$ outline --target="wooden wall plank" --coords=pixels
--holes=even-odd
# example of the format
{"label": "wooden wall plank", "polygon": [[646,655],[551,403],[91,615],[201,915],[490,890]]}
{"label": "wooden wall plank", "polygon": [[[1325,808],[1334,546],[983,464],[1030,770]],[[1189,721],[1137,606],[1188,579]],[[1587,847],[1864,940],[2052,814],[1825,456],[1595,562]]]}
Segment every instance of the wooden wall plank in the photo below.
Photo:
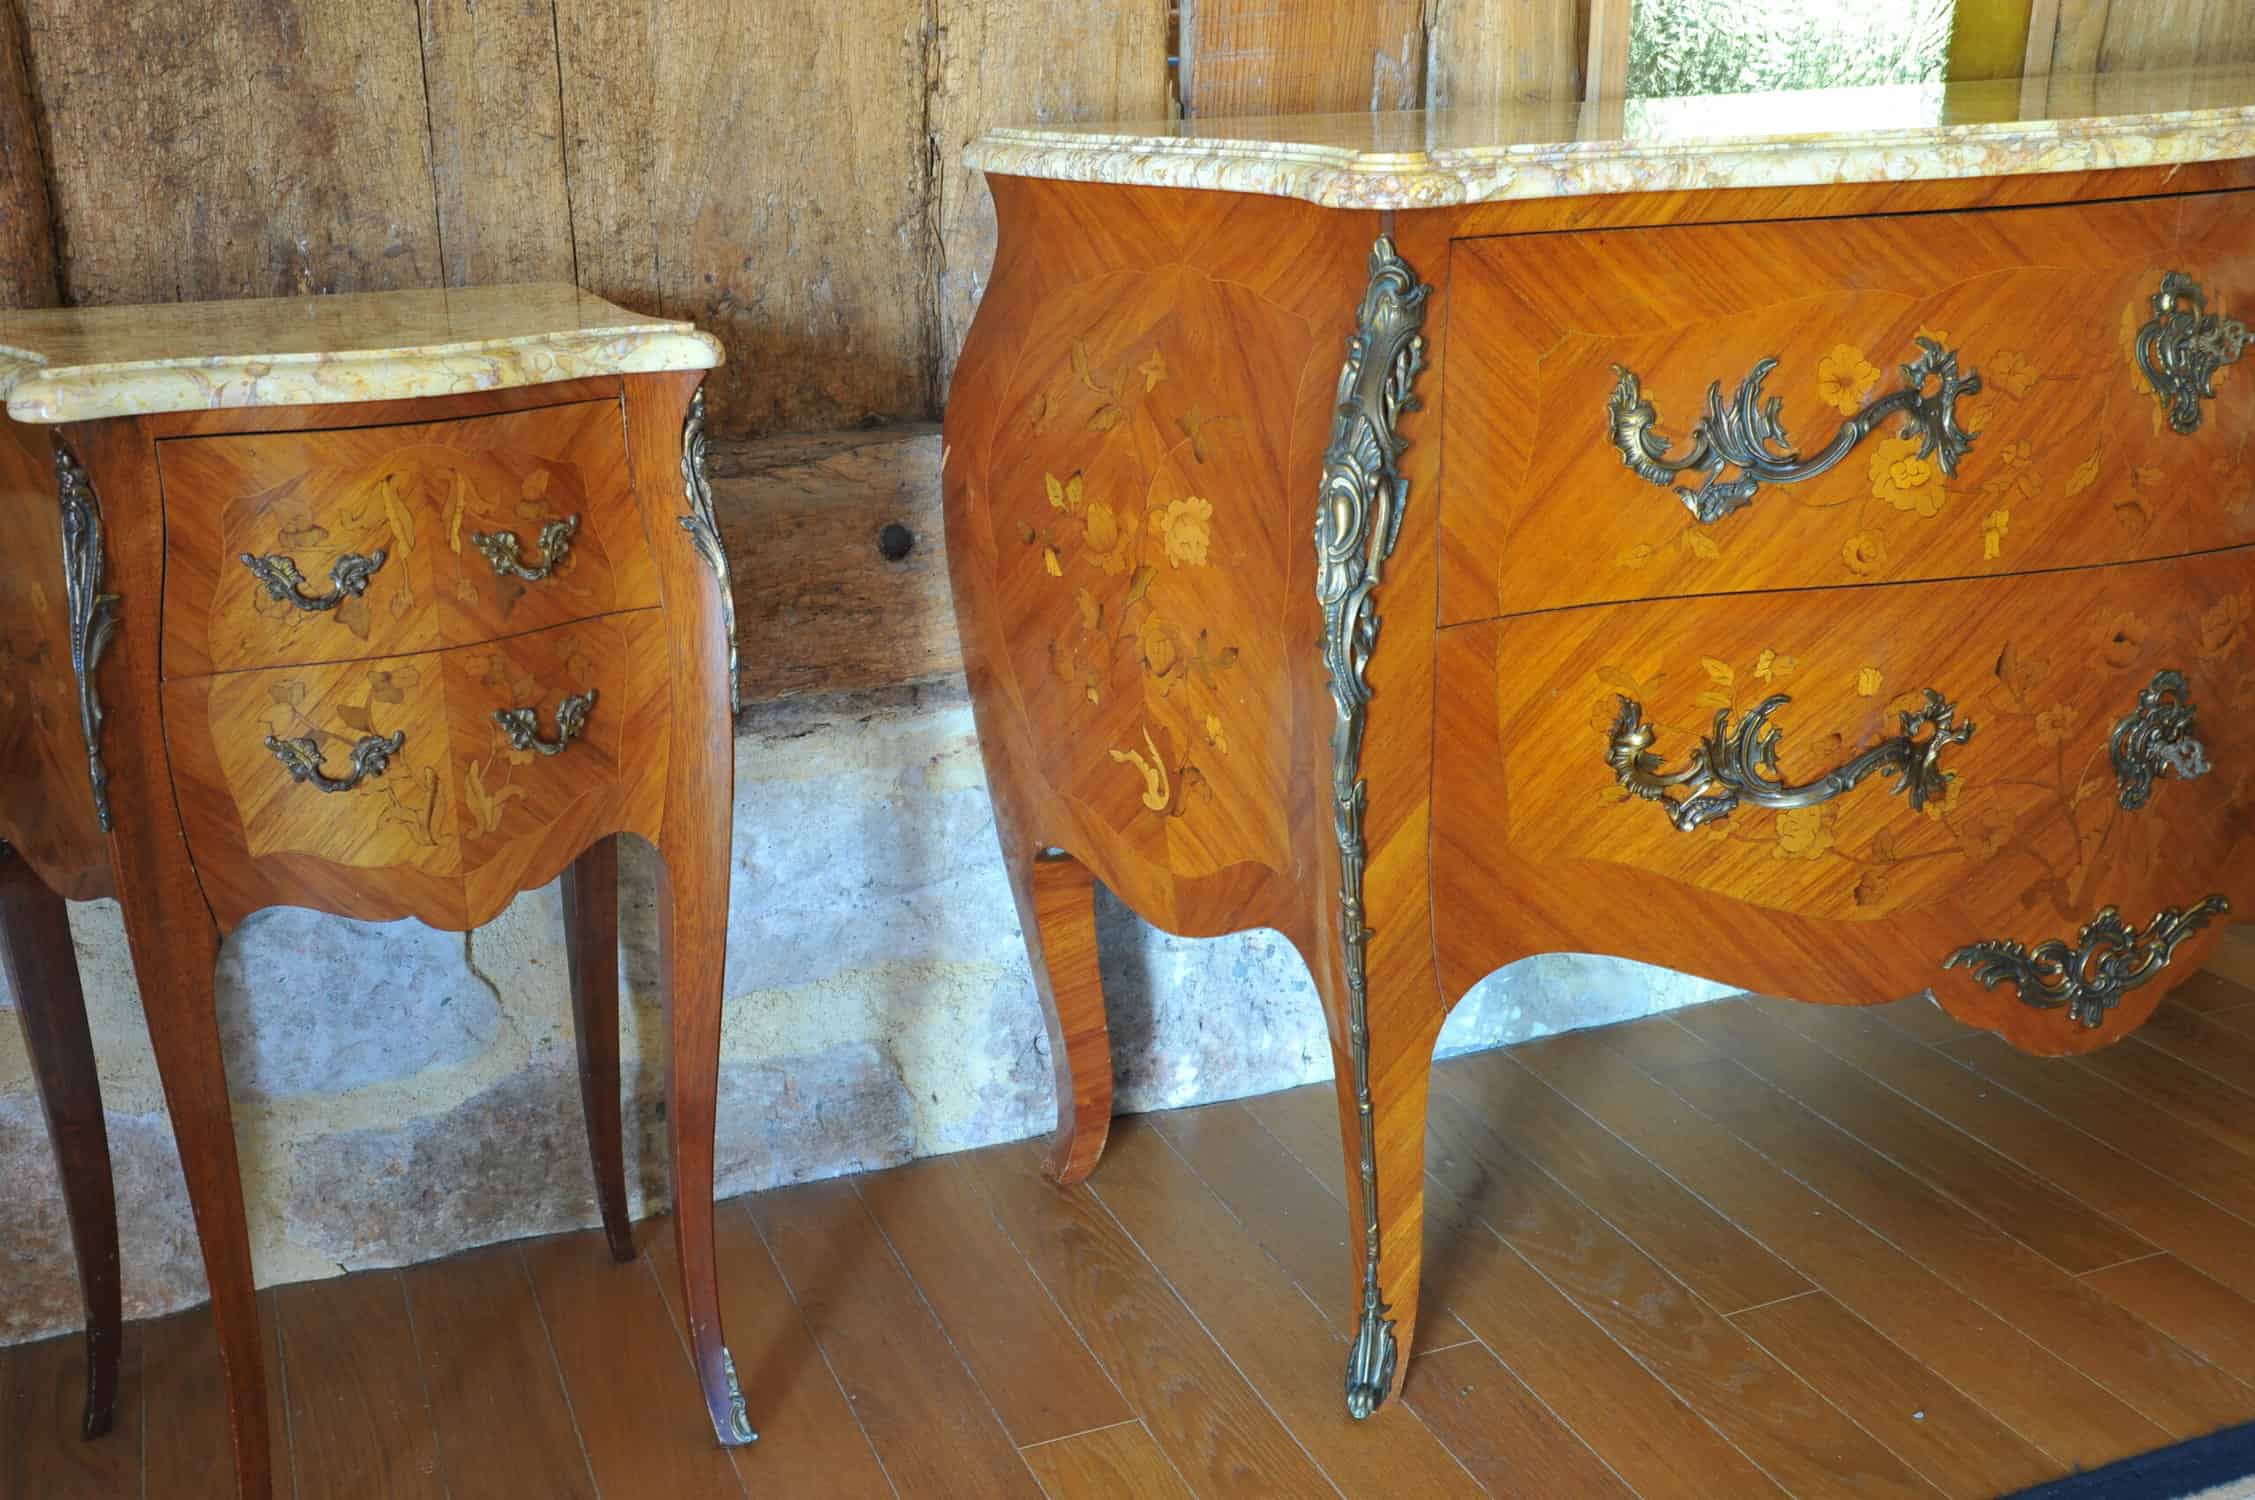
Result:
{"label": "wooden wall plank", "polygon": [[1626,93],[1633,0],[1591,0],[1590,17],[1587,31],[1586,96],[1589,100],[1611,102],[1623,99]]}
{"label": "wooden wall plank", "polygon": [[934,409],[934,320],[927,277],[930,167],[925,136],[925,0],[713,0],[691,8],[658,0],[558,0],[568,178],[582,283],[627,306],[691,319],[724,340],[730,359],[709,384],[715,435],[842,428]]}
{"label": "wooden wall plank", "polygon": [[435,286],[440,270],[417,21],[413,8],[354,0],[209,0],[197,5],[114,5],[95,0],[40,0],[27,11],[32,77],[46,113],[67,302],[102,304]]}
{"label": "wooden wall plank", "polygon": [[994,257],[996,236],[993,204],[982,174],[962,166],[962,151],[986,129],[997,125],[1164,118],[1172,107],[1167,62],[1167,0],[939,0],[929,124],[934,176],[935,266],[938,354],[935,399],[942,400]]}
{"label": "wooden wall plank", "polygon": [[1591,0],[1465,0],[1428,0],[1426,16],[1428,39],[1427,108],[1483,108],[1514,100],[1580,99]]}
{"label": "wooden wall plank", "polygon": [[418,0],[443,280],[448,286],[575,279],[569,199],[566,186],[554,10],[548,0]]}
{"label": "wooden wall plank", "polygon": [[[946,573],[939,486],[940,436],[930,425],[719,444],[712,448],[715,502],[737,603],[741,699],[748,703],[806,694],[875,690],[954,676],[961,671],[961,653]],[[887,524],[902,524],[914,538],[904,557],[889,559],[879,550],[879,535]]]}
{"label": "wooden wall plank", "polygon": [[37,307],[53,305],[59,291],[51,212],[43,155],[38,137],[37,109],[24,53],[24,27],[16,6],[0,7],[0,307]]}
{"label": "wooden wall plank", "polygon": [[1290,113],[1412,109],[1423,103],[1425,39],[1420,0],[1366,0],[1349,7],[1322,0],[1180,0],[1181,100],[1185,114],[1212,118]]}

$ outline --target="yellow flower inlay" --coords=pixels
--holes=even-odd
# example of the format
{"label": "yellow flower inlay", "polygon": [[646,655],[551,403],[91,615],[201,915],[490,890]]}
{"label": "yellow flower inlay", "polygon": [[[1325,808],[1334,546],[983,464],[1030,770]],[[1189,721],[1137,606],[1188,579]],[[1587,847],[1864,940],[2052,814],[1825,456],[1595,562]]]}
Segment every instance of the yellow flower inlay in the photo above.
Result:
{"label": "yellow flower inlay", "polygon": [[1880,378],[1880,371],[1856,348],[1844,344],[1836,346],[1818,362],[1818,387],[1820,398],[1845,415],[1852,415],[1864,405]]}
{"label": "yellow flower inlay", "polygon": [[1192,495],[1170,502],[1163,513],[1154,510],[1150,524],[1162,537],[1168,562],[1175,567],[1206,565],[1211,531],[1212,505],[1206,498]]}
{"label": "yellow flower inlay", "polygon": [[1877,532],[1863,531],[1851,536],[1842,549],[1843,562],[1849,571],[1861,577],[1872,576],[1884,570],[1887,564],[1887,555],[1884,540]]}
{"label": "yellow flower inlay", "polygon": [[2016,397],[2024,396],[2037,380],[2038,372],[2025,355],[2015,351],[2006,351],[1998,354],[1981,372],[1989,384]]}
{"label": "yellow flower inlay", "polygon": [[1818,859],[1832,848],[1833,839],[1829,809],[1821,805],[1784,810],[1778,814],[1775,823],[1777,841],[1774,852],[1776,857],[1791,859]]}
{"label": "yellow flower inlay", "polygon": [[1915,436],[1884,439],[1876,445],[1867,469],[1875,497],[1903,511],[1929,518],[1941,512],[1948,496],[1936,479],[1940,470],[1930,458],[1920,457],[1921,440]]}
{"label": "yellow flower inlay", "polygon": [[2000,559],[2003,539],[2009,529],[2010,513],[2009,509],[1998,509],[1988,514],[1983,524],[1983,555],[1985,560]]}

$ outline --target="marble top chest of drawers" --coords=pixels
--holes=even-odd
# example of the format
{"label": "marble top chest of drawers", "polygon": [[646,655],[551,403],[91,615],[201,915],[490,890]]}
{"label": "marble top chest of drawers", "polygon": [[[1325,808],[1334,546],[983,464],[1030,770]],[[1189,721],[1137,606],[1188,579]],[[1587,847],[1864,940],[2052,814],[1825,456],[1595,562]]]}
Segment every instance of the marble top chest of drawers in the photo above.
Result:
{"label": "marble top chest of drawers", "polygon": [[[118,898],[211,1283],[241,1495],[269,1494],[270,1462],[258,1316],[212,983],[220,939],[259,909],[283,904],[460,929],[487,921],[519,893],[564,875],[572,987],[597,1193],[614,1252],[631,1257],[619,1131],[615,836],[636,833],[662,851],[661,932],[670,1016],[669,1121],[687,1327],[716,1434],[730,1444],[752,1439],[720,1325],[711,1233],[713,1122],[728,884],[733,660],[731,601],[705,474],[701,382],[719,346],[687,325],[639,317],[563,285],[0,315],[0,382],[9,404],[0,459],[0,861],[22,860],[48,897],[6,867],[0,948],[47,941],[60,923],[40,900]],[[102,1260],[75,1204],[107,1204],[106,1186],[67,1190],[93,1310]],[[64,963],[24,1008],[77,999]],[[114,1242],[105,1299],[115,1318]]]}
{"label": "marble top chest of drawers", "polygon": [[1334,1044],[1358,1292],[1346,1398],[1365,1416],[1400,1379],[1417,1317],[1427,1069],[1442,1018],[1481,976],[1541,950],[1614,953],[1805,1001],[1872,1004],[1930,988],[1949,1013],[2041,1054],[2101,1047],[2137,1026],[2255,889],[2254,391],[2239,314],[2255,299],[2255,73],[2223,70],[1765,99],[996,131],[974,148],[1001,214],[996,267],[952,388],[945,473],[951,569],[1000,832],[1053,1018],[1062,1115],[1051,1171],[1069,1181],[1095,1166],[1109,1110],[1104,1004],[1088,937],[1092,878],[1160,926],[1191,935],[1273,926],[1311,965]]}

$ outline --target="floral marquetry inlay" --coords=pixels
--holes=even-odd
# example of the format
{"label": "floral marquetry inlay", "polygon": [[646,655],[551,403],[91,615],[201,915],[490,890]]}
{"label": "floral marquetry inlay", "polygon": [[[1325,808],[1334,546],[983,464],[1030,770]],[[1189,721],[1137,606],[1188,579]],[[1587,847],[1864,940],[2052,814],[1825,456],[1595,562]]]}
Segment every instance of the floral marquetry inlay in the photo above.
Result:
{"label": "floral marquetry inlay", "polygon": [[[1057,319],[1066,332],[1029,357],[1010,405],[1015,463],[992,477],[991,502],[998,562],[1015,613],[1008,643],[1020,690],[1035,721],[1070,726],[1078,755],[1065,790],[1099,810],[1106,821],[1180,870],[1200,870],[1211,848],[1254,841],[1283,857],[1282,770],[1262,748],[1290,708],[1274,664],[1253,659],[1251,642],[1274,642],[1288,609],[1280,471],[1288,438],[1289,405],[1245,388],[1242,374],[1220,376],[1216,331],[1253,323],[1242,344],[1271,351],[1309,345],[1305,325],[1246,291],[1176,272],[1118,280],[1065,301],[1088,303],[1086,315]],[[1297,371],[1279,367],[1272,378],[1296,390]]]}
{"label": "floral marquetry inlay", "polygon": [[[2229,841],[2255,829],[2255,756],[2232,750],[2255,708],[2255,591],[2242,553],[2176,562],[1836,595],[1816,592],[1765,619],[1728,600],[1643,604],[1504,622],[1499,666],[1499,729],[1505,746],[1579,743],[1578,796],[1562,797],[1550,755],[1506,756],[1512,806],[1546,810],[1509,828],[1512,843],[1535,856],[1624,864],[1763,905],[1854,920],[1925,907],[1978,884],[2046,923],[2081,923],[2129,883],[2161,882],[2207,840]],[[1673,773],[1715,740],[1717,716],[1777,732],[1766,776],[1804,787],[1891,736],[1926,704],[1928,688],[1950,700],[1958,727],[1977,725],[1940,760],[1946,776],[1918,799],[1893,795],[1900,773],[1874,775],[1811,806],[1767,808],[1749,801],[1703,817],[1655,817],[1621,775],[1621,702],[1639,704],[1649,773]],[[2161,671],[2181,672],[2198,702],[2214,770],[2134,810],[2124,808],[2112,748],[2117,725]],[[1708,652],[1684,649],[1685,638],[1711,642]],[[1578,723],[1558,704],[1578,703]]]}

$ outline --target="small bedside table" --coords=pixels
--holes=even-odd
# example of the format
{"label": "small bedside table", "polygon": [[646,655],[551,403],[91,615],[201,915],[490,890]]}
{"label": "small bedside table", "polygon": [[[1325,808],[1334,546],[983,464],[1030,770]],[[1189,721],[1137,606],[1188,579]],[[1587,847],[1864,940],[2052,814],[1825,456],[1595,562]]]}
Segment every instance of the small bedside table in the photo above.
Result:
{"label": "small bedside table", "polygon": [[[722,1443],[753,1439],[722,1335],[711,1233],[714,1114],[729,867],[734,620],[704,466],[702,372],[722,358],[714,341],[685,324],[645,319],[562,285],[48,312],[0,316],[0,382],[11,416],[0,445],[0,836],[55,897],[119,899],[211,1285],[242,1497],[269,1494],[269,1435],[250,1253],[212,985],[221,937],[274,904],[465,930],[562,874],[585,1105],[602,1209],[614,1253],[630,1258],[617,1106],[616,835],[640,834],[665,856],[660,908],[671,1043],[668,1114],[681,1269],[695,1362]],[[42,1086],[89,1089],[81,1055],[61,1048]],[[84,1152],[65,1157],[73,1204],[90,1199]],[[9,923],[20,966],[30,929]]]}

